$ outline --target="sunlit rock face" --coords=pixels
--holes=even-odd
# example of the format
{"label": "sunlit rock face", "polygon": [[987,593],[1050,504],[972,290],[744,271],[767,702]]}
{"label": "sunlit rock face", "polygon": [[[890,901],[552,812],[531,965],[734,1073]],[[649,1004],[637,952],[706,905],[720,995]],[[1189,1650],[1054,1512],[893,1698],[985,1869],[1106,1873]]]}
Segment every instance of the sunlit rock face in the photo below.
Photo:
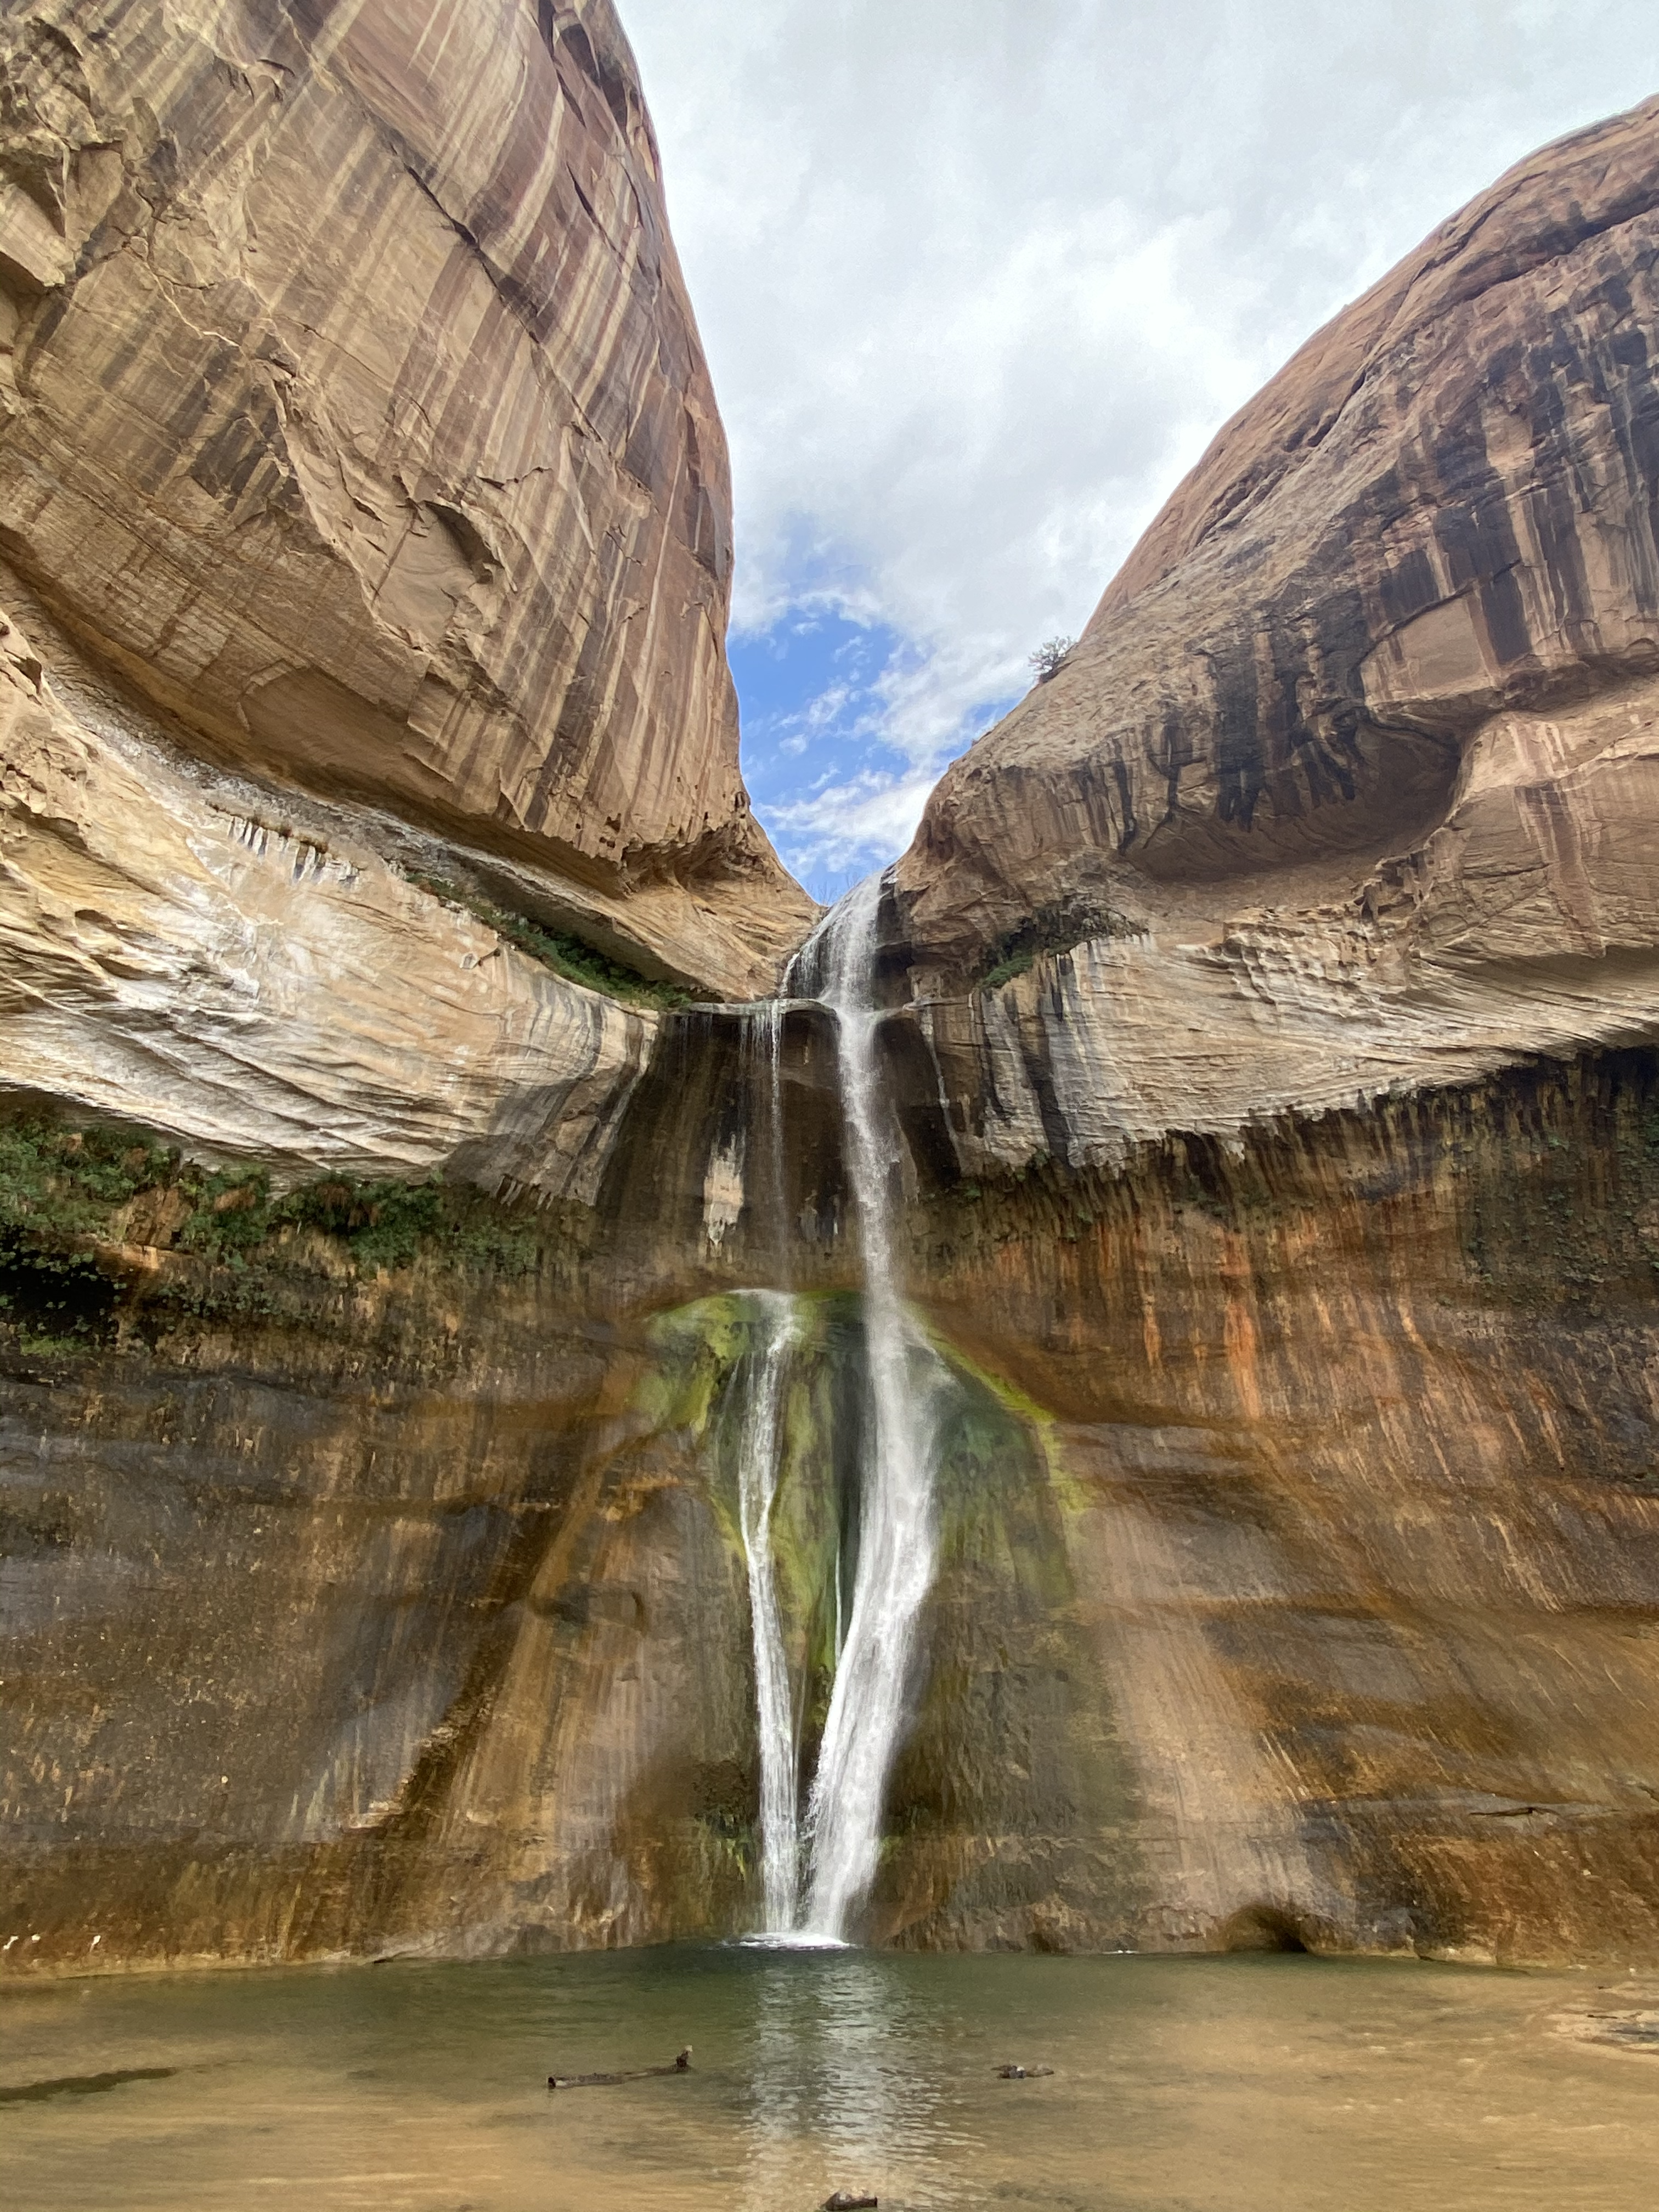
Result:
{"label": "sunlit rock face", "polygon": [[[659,1018],[553,975],[465,909],[422,888],[350,809],[301,801],[252,779],[186,771],[173,751],[136,738],[83,699],[77,714],[58,695],[28,638],[13,624],[0,637],[0,1018],[5,1024],[4,1088],[160,1131],[196,1156],[261,1162],[284,1180],[330,1169],[369,1178],[448,1172],[483,1184],[592,1199],[629,1097],[649,1057]],[[404,837],[394,848],[405,860],[445,865],[438,841]]]}
{"label": "sunlit rock face", "polygon": [[[1130,558],[1065,665],[947,773],[900,868],[902,925],[939,1048],[965,1165],[1046,1152],[1083,1163],[1170,1127],[1236,1130],[1262,1109],[1330,1106],[1403,1085],[1476,1076],[1522,1050],[1559,1051],[1644,1034],[1659,1010],[1659,588],[1656,243],[1659,239],[1659,103],[1650,102],[1522,162],[1322,331],[1222,432]],[[1015,946],[1077,949],[1004,991],[964,1002],[961,991]]]}
{"label": "sunlit rock face", "polygon": [[5,94],[0,216],[0,547],[14,572],[10,611],[32,627],[30,598],[61,628],[53,678],[112,694],[127,725],[159,716],[180,751],[325,799],[363,800],[520,871],[520,902],[584,927],[652,970],[740,997],[764,987],[811,912],[747,811],[724,642],[732,548],[726,446],[665,218],[656,149],[627,45],[607,0],[535,6],[526,0],[91,6],[45,0],[9,10],[0,44]]}

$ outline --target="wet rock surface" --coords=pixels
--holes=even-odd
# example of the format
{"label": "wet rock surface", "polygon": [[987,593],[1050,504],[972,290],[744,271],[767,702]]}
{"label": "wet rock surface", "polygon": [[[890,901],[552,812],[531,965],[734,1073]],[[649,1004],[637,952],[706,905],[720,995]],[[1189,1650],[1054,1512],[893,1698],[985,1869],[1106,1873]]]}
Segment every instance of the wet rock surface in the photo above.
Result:
{"label": "wet rock surface", "polygon": [[[1081,1665],[1047,1642],[1073,1742],[1114,1747],[1133,1785],[1129,1818],[1145,1888],[1101,1912],[1103,1880],[1132,1863],[1123,1844],[1092,1844],[1087,1820],[996,1845],[946,1829],[921,1856],[962,1870],[931,1890],[894,1883],[890,1908],[930,1941],[1005,1923],[1024,1942],[1379,1949],[1498,1959],[1651,1957],[1659,1766],[1649,1685],[1659,1562],[1654,1403],[1653,1059],[1646,1054],[1510,1076],[1489,1086],[1262,1130],[1236,1152],[1195,1138],[1172,1141],[1092,1183],[1054,1169],[957,1189],[928,1208],[913,1261],[942,1332],[1037,1413],[1032,1425],[1051,1469],[1065,1574],[1043,1610],[1091,1655]],[[985,1729],[975,1815],[988,1838],[999,1787]]]}
{"label": "wet rock surface", "polygon": [[1623,1983],[1603,1984],[1583,2004],[1556,2014],[1552,2023],[1556,2032],[1574,2043],[1642,2056],[1659,2056],[1659,2003],[1650,1978],[1632,1973]]}
{"label": "wet rock surface", "polygon": [[[1242,1154],[1187,1138],[1088,1179],[1054,1164],[995,1182],[915,1187],[908,1262],[955,1378],[939,1461],[939,1571],[922,1620],[914,1720],[888,1788],[888,1838],[862,1932],[908,1946],[1362,1950],[1477,1960],[1650,1959],[1659,1954],[1653,1621],[1659,1542],[1651,1371],[1659,1189],[1659,1063],[1642,1052],[1264,1130]],[[706,1149],[674,1141],[671,1099],[608,1207],[535,1214],[534,1254],[429,1243],[391,1273],[356,1266],[339,1237],[279,1243],[240,1275],[179,1251],[131,1268],[102,1343],[11,1349],[6,1379],[5,1878],[33,1973],[161,1960],[562,1948],[743,1930],[757,1914],[757,1761],[732,1401],[765,1222],[742,1218],[689,1270],[676,1207],[702,1202]],[[826,1231],[787,1397],[775,1540],[809,1772],[828,1695],[860,1443],[860,1322],[844,1233]]]}

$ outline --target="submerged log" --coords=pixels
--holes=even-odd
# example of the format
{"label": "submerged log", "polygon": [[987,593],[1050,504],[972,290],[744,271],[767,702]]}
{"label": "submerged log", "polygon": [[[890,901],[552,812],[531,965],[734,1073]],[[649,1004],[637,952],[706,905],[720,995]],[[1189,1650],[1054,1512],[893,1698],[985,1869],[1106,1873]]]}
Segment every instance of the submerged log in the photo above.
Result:
{"label": "submerged log", "polygon": [[672,2064],[624,2071],[593,2073],[572,2076],[548,2075],[549,2090],[589,2086],[608,2086],[650,2078],[665,2077],[687,2073],[690,2069],[692,2046],[687,2045],[681,2050]]}
{"label": "submerged log", "polygon": [[1023,2080],[1045,2077],[1052,2075],[1054,2069],[1045,2066],[1027,2067],[1014,2063],[1005,2063],[996,2069],[999,2078],[1008,2080]]}
{"label": "submerged log", "polygon": [[871,2212],[878,2206],[878,2198],[874,2195],[852,2195],[838,2190],[824,2201],[821,2212]]}

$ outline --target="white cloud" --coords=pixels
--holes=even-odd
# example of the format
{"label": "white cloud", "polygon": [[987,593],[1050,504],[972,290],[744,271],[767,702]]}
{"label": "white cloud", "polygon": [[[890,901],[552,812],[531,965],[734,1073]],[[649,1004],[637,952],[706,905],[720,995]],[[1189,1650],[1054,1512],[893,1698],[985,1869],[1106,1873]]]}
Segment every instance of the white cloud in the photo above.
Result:
{"label": "white cloud", "polygon": [[1659,21],[1647,0],[621,0],[663,148],[670,208],[733,450],[738,556],[736,623],[761,630],[803,601],[835,606],[911,641],[878,686],[880,738],[903,763],[878,790],[850,774],[811,805],[843,810],[799,830],[883,858],[913,825],[917,792],[974,731],[975,709],[1025,688],[1025,654],[1048,635],[1080,630],[1113,569],[1216,427],[1325,318],[1532,145],[1659,88]]}
{"label": "white cloud", "polygon": [[914,833],[936,776],[931,769],[900,777],[878,770],[861,770],[845,781],[826,780],[806,797],[774,807],[772,812],[795,868],[802,877],[843,889],[875,863],[903,849]]}

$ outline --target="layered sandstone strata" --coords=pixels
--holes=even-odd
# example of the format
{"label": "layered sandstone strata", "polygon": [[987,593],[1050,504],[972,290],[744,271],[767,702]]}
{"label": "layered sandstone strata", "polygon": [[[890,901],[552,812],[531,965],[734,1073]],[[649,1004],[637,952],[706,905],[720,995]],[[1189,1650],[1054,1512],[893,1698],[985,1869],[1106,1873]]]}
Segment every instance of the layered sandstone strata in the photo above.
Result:
{"label": "layered sandstone strata", "polygon": [[[1083,1164],[1173,1127],[1237,1132],[1254,1115],[1481,1074],[1528,1050],[1561,1052],[1649,1035],[1659,1014],[1659,390],[1653,368],[1659,325],[1659,102],[1650,102],[1522,161],[1316,337],[1223,431],[1134,552],[1063,666],[947,773],[898,872],[902,925],[967,1168],[1046,1152]],[[1073,948],[998,993],[963,992],[1006,953]]]}
{"label": "layered sandstone strata", "polygon": [[0,1004],[6,1090],[161,1131],[194,1154],[264,1163],[283,1178],[329,1169],[368,1178],[447,1172],[485,1185],[591,1197],[628,1102],[650,1055],[660,1015],[571,983],[518,949],[465,906],[422,885],[456,869],[443,842],[223,772],[190,769],[174,750],[133,732],[131,716],[82,691],[67,703],[25,632],[10,623],[0,634]]}
{"label": "layered sandstone strata", "polygon": [[0,547],[15,574],[4,597],[30,627],[29,594],[62,632],[49,672],[131,731],[158,719],[184,758],[240,768],[283,789],[369,804],[513,872],[518,903],[656,973],[739,997],[764,988],[810,913],[747,810],[724,641],[732,551],[726,446],[665,222],[657,152],[629,49],[607,0],[393,4],[393,0],[204,0],[197,6],[41,1],[9,10],[0,44],[6,100],[0,163]]}
{"label": "layered sandstone strata", "polygon": [[[916,1945],[1190,1949],[1274,1945],[1521,1961],[1659,1958],[1655,1291],[1659,1261],[1659,1059],[1649,1050],[1251,1132],[1240,1145],[1173,1138],[1098,1173],[1046,1168],[943,1188],[920,1168],[904,1254],[955,1378],[940,1422],[939,1557],[867,1933]],[[356,1261],[349,1236],[286,1231],[216,1265],[211,1243],[144,1250],[163,1208],[136,1199],[111,1218],[76,1337],[45,1316],[0,1334],[0,1506],[9,1601],[0,1626],[0,1849],[10,1976],[183,1961],[573,1947],[742,1931],[758,1912],[758,1759],[736,1483],[745,1285],[767,1273],[778,1238],[761,1170],[738,1218],[708,1199],[747,1053],[732,1018],[677,1017],[594,1197],[441,1228],[390,1271]],[[786,1400],[775,1538],[808,1768],[823,1699],[862,1420],[855,1281],[820,1032],[799,1023],[785,1048],[799,1346]],[[28,1292],[16,1252],[0,1268],[14,1320]]]}

